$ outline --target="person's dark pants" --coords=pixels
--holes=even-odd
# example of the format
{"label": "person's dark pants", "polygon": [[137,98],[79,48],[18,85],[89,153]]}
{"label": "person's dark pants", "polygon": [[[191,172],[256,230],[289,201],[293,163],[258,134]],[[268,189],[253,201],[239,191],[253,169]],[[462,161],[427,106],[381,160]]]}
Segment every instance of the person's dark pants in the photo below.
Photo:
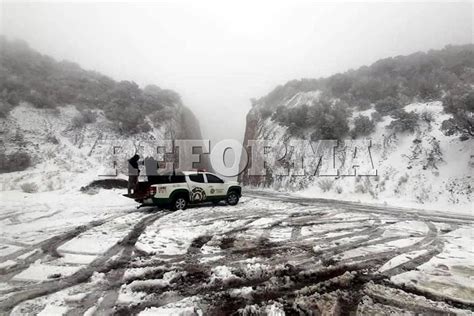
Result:
{"label": "person's dark pants", "polygon": [[132,195],[131,194],[133,188],[133,194],[137,193],[136,192],[136,189],[138,181],[138,176],[136,175],[129,175],[128,184],[128,195]]}

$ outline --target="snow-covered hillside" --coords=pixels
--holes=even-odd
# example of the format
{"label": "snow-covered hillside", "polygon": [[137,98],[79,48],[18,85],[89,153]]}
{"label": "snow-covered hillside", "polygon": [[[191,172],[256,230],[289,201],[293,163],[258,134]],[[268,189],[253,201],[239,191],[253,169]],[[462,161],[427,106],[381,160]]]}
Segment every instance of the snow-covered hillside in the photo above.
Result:
{"label": "snow-covered hillside", "polygon": [[[137,152],[143,157],[150,155],[156,157],[157,140],[161,139],[200,138],[199,124],[189,114],[189,110],[180,106],[176,106],[173,117],[154,128],[149,132],[130,135],[124,135],[117,132],[113,124],[106,119],[101,110],[93,110],[97,117],[96,121],[80,127],[74,127],[73,120],[80,112],[73,106],[59,107],[55,109],[40,109],[24,103],[13,109],[5,119],[0,119],[0,126],[3,142],[3,149],[7,156],[16,152],[26,153],[30,156],[32,166],[22,171],[1,174],[2,191],[16,190],[46,192],[44,191],[69,190],[75,191],[94,180],[116,176],[120,178],[125,178],[126,170],[126,160]],[[116,161],[117,175],[114,167]]]}
{"label": "snow-covered hillside", "polygon": [[[397,133],[387,127],[393,119],[389,116],[385,116],[376,124],[375,129],[371,134],[363,138],[371,141],[370,153],[374,168],[378,171],[376,176],[276,176],[267,172],[267,177],[253,177],[245,173],[240,178],[245,184],[282,190],[291,190],[305,196],[351,200],[414,207],[422,207],[451,211],[472,212],[472,199],[474,168],[474,139],[461,141],[457,135],[445,136],[441,130],[441,123],[452,116],[444,112],[441,101],[423,103],[413,103],[404,107],[405,112],[415,112],[421,115],[414,132]],[[278,147],[283,142],[287,144],[304,139],[309,140],[309,132],[302,138],[292,136],[287,127],[280,125],[270,117],[263,119],[256,106],[248,115],[245,142],[249,140],[270,140],[269,146]],[[352,168],[351,156],[354,152],[354,140],[340,141],[335,151],[335,169]],[[283,105],[293,107],[305,104],[320,97],[317,91],[298,93]],[[375,110],[373,106],[365,111],[354,111],[349,119],[349,125],[353,124],[354,118],[360,115],[370,117]]]}

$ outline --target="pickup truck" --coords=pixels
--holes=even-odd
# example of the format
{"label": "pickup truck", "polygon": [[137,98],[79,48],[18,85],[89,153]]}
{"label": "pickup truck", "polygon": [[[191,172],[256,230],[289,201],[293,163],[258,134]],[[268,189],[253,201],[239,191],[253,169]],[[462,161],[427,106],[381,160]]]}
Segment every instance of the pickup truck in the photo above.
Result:
{"label": "pickup truck", "polygon": [[171,174],[149,177],[147,188],[143,191],[139,201],[145,205],[154,205],[160,207],[170,207],[175,210],[184,210],[190,204],[194,204],[206,202],[213,202],[215,205],[221,201],[225,201],[230,205],[236,205],[241,197],[241,187],[237,182],[231,181],[225,181],[218,176],[212,173],[204,171],[189,171],[177,172]]}

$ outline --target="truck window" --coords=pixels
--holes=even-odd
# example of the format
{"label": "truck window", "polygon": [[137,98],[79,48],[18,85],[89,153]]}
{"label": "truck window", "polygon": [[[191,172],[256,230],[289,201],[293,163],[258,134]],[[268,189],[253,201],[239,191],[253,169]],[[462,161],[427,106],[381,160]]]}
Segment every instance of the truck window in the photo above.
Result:
{"label": "truck window", "polygon": [[190,176],[189,174],[189,178],[192,182],[205,183],[203,174],[191,174]]}
{"label": "truck window", "polygon": [[185,180],[185,176],[183,175],[160,175],[156,176],[148,176],[148,184],[152,185],[153,184],[161,184],[178,183],[182,183],[186,182]]}
{"label": "truck window", "polygon": [[224,183],[224,181],[218,177],[211,174],[206,174],[208,182],[209,183]]}
{"label": "truck window", "polygon": [[185,180],[185,176],[183,175],[174,175],[176,176],[171,176],[170,179],[170,183],[182,183],[186,182]]}

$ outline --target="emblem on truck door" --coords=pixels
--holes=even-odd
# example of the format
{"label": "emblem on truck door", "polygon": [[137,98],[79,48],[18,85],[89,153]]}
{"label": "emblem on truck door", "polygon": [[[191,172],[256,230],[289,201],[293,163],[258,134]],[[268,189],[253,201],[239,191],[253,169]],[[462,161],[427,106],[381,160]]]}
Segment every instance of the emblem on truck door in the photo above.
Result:
{"label": "emblem on truck door", "polygon": [[194,187],[196,188],[193,188],[191,192],[192,192],[192,200],[195,201],[203,201],[206,199],[206,195],[203,189],[199,187]]}

